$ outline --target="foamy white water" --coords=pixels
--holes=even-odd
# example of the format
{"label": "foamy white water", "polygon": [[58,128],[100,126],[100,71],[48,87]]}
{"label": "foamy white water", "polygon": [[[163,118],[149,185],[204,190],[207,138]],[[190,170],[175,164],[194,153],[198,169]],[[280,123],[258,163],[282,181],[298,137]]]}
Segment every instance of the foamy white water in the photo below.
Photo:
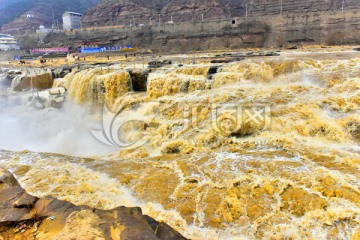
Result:
{"label": "foamy white water", "polygon": [[77,156],[100,156],[114,153],[116,150],[107,146],[102,144],[91,135],[90,129],[99,127],[95,120],[88,114],[86,108],[67,102],[61,109],[49,108],[39,110],[31,106],[29,101],[19,94],[15,97],[8,97],[4,96],[0,97],[0,149],[16,151],[28,150],[36,152],[49,152]]}
{"label": "foamy white water", "polygon": [[[124,149],[111,157],[90,159],[51,154],[39,154],[31,152],[1,152],[0,166],[11,169],[30,192],[39,195],[50,195],[79,204],[108,209],[119,205],[138,206],[155,219],[165,221],[185,236],[192,239],[355,239],[360,233],[359,137],[360,115],[360,63],[359,59],[339,60],[335,59],[317,60],[310,59],[298,60],[287,58],[238,62],[223,65],[210,81],[207,76],[209,64],[160,69],[150,74],[147,93],[132,93],[129,87],[129,75],[121,71],[105,69],[86,70],[68,76],[62,83],[69,87],[70,98],[77,103],[97,105],[101,100],[111,108],[121,104],[129,108],[123,113],[130,117],[144,114],[146,121],[142,129],[150,138],[145,145],[136,149]],[[24,111],[24,119],[31,122],[33,118],[43,123],[47,116],[61,120],[47,128],[40,124],[30,128],[39,131],[37,141],[43,145],[29,146],[35,149],[50,148],[54,152],[73,151],[78,148],[87,151],[83,144],[96,148],[85,136],[85,125],[92,125],[92,121],[81,124],[83,118],[76,116],[84,109],[69,103],[61,110]],[[248,124],[235,133],[224,133],[213,128],[210,116],[212,103],[250,106],[263,103],[271,105],[271,124],[265,129],[258,124]],[[188,127],[183,126],[184,104],[201,106],[193,112],[196,116]],[[9,119],[7,125],[15,122],[17,126],[26,126],[25,122]],[[153,99],[161,103],[159,107],[152,106]],[[73,137],[74,147],[65,142]],[[64,138],[59,132],[71,130]],[[125,128],[124,132],[133,133],[132,129]],[[14,136],[22,136],[23,132],[19,131]],[[47,143],[46,139],[53,141],[58,144]],[[31,145],[28,140],[20,143]],[[9,111],[11,118],[17,115]]]}

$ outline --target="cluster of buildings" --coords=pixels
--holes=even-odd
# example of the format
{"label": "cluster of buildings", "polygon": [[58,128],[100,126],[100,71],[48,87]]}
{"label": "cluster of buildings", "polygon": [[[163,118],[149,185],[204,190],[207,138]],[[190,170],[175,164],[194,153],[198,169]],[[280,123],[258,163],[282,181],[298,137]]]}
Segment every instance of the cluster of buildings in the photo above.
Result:
{"label": "cluster of buildings", "polygon": [[[68,11],[64,13],[62,17],[63,21],[63,30],[67,30],[80,29],[82,26],[81,22],[82,14],[74,12],[70,12]],[[48,28],[44,28],[46,27],[42,25],[41,24],[38,30],[35,32],[40,33],[48,33],[54,31],[54,29],[58,29],[57,23],[55,27],[54,28],[54,24],[52,29]]]}
{"label": "cluster of buildings", "polygon": [[[63,29],[65,30],[69,30],[78,29],[82,27],[81,22],[82,14],[74,12],[70,12],[68,11],[63,14],[62,19],[63,17]],[[0,34],[0,51],[19,50],[20,50],[20,45],[19,45],[14,37],[10,35],[6,34]],[[41,25],[37,31],[36,29],[36,33],[41,34],[46,34],[51,32],[55,30],[51,28],[45,28],[45,26]],[[28,14],[27,17],[29,18],[33,16]]]}

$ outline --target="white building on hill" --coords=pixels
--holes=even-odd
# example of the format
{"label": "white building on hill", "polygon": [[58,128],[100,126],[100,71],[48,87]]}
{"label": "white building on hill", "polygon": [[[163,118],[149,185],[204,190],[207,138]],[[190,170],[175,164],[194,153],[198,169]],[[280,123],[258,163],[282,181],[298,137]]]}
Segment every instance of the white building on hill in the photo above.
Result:
{"label": "white building on hill", "polygon": [[68,12],[68,11],[63,14],[63,29],[66,30],[78,29],[81,28],[81,22],[82,14],[73,12]]}

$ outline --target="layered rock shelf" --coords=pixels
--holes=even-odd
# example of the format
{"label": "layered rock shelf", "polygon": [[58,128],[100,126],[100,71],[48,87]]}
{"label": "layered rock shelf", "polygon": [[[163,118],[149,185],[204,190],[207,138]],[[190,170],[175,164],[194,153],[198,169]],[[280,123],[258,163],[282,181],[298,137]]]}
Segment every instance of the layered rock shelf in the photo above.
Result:
{"label": "layered rock shelf", "polygon": [[92,208],[85,206],[75,206],[74,204],[51,197],[39,198],[28,194],[20,185],[13,174],[4,169],[0,169],[0,239],[4,240],[17,239],[125,239],[143,239],[156,240],[160,239],[169,240],[181,240],[185,238],[165,223],[159,222],[147,215],[143,215],[141,208],[128,208],[123,206],[107,211]]}

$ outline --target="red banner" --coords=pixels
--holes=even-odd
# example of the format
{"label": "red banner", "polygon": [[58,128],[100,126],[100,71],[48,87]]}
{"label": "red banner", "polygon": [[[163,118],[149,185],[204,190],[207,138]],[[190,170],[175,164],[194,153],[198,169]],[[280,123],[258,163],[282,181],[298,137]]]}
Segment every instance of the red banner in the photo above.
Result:
{"label": "red banner", "polygon": [[69,48],[68,47],[64,47],[62,48],[40,48],[32,49],[30,50],[32,54],[36,54],[53,53],[64,53],[69,52]]}

